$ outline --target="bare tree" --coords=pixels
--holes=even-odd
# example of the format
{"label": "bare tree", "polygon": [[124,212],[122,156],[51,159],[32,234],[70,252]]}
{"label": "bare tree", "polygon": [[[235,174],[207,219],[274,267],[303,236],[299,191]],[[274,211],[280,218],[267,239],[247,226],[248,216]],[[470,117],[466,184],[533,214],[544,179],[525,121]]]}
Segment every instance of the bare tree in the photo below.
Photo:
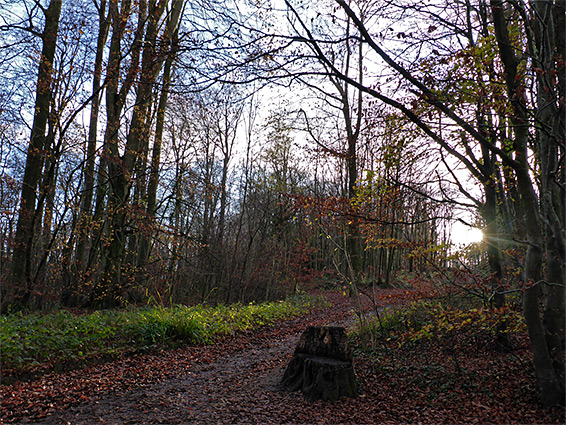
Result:
{"label": "bare tree", "polygon": [[[563,197],[563,165],[559,161],[558,151],[564,133],[558,131],[562,121],[559,117],[559,85],[544,80],[543,75],[554,75],[559,58],[553,45],[556,39],[555,17],[560,6],[552,2],[535,2],[527,7],[515,5],[514,11],[502,2],[492,1],[489,6],[499,49],[499,58],[504,69],[507,88],[507,100],[512,108],[510,133],[512,144],[511,151],[500,147],[487,138],[463,110],[459,112],[450,98],[444,97],[432,90],[428,81],[415,74],[401,61],[386,52],[370,29],[349,4],[342,0],[337,0],[337,4],[350,17],[360,33],[360,38],[407,87],[417,95],[419,100],[428,103],[457,125],[462,133],[474,140],[491,155],[497,155],[515,174],[527,231],[527,254],[525,270],[525,283],[527,287],[524,298],[524,311],[530,334],[541,398],[547,406],[558,404],[563,397],[563,339],[557,336],[564,320],[564,253],[550,247],[546,248],[547,254],[560,261],[547,263],[546,279],[541,275],[543,254],[545,250],[543,236],[546,232],[542,222],[554,223],[552,242],[563,241],[564,221],[551,205],[558,205]],[[362,84],[335,67],[323,49],[322,42],[306,32],[300,40],[313,48],[318,59],[324,62],[335,76],[402,112],[443,149],[464,164],[472,174],[481,181],[483,176],[477,170],[478,161],[470,147],[461,154],[456,146],[449,143],[410,105],[379,89]],[[516,55],[508,30],[509,20],[505,13],[512,13],[516,20],[525,26],[526,51],[524,57],[531,57],[536,66],[531,69],[545,89],[534,92],[538,107],[533,110],[524,95],[527,75],[519,73],[520,58]],[[543,186],[542,199],[544,207],[540,210],[535,181],[531,177],[529,160],[530,134],[538,134],[536,141],[539,147],[533,151],[538,155],[543,151],[547,159],[538,158],[541,167],[556,164],[551,171],[554,190]],[[540,285],[545,287],[546,296],[544,325],[538,311]],[[548,128],[538,118],[542,112],[541,103],[550,111],[553,117]],[[529,110],[535,111],[535,120],[529,117]],[[547,92],[553,93],[551,100],[544,97]],[[288,3],[295,16],[301,18]],[[457,22],[451,28],[458,30]],[[547,43],[544,49],[541,43]]]}
{"label": "bare tree", "polygon": [[31,273],[32,249],[34,237],[34,226],[38,218],[36,213],[38,189],[45,157],[45,141],[52,96],[52,78],[60,16],[62,5],[62,0],[51,0],[46,9],[37,2],[38,7],[42,10],[45,20],[44,28],[39,35],[42,41],[42,49],[38,72],[35,106],[35,111],[22,186],[20,208],[15,240],[15,247],[12,255],[11,280],[18,288],[18,292],[14,297],[15,303],[25,305],[29,300],[33,289],[31,285]]}

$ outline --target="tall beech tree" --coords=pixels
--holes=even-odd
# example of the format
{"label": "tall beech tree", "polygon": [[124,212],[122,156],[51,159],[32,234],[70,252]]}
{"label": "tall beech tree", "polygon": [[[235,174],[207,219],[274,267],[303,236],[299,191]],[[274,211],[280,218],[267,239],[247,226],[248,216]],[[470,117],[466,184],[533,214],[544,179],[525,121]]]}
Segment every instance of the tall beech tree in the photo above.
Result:
{"label": "tall beech tree", "polygon": [[81,196],[81,201],[77,233],[78,233],[75,256],[76,256],[77,270],[84,271],[85,254],[91,218],[92,202],[94,194],[95,171],[98,130],[98,126],[100,111],[100,105],[102,97],[101,88],[104,52],[110,26],[110,17],[107,13],[107,0],[101,0],[99,4],[95,2],[98,14],[98,29],[92,86],[93,98],[91,104],[87,145],[85,155],[84,180],[83,190]]}
{"label": "tall beech tree", "polygon": [[[171,86],[171,81],[176,54],[179,28],[179,24],[182,12],[183,0],[174,0],[171,5],[171,9],[168,13],[165,32],[161,35],[162,50],[156,60],[162,63],[163,71],[160,94],[157,106],[155,132],[153,140],[152,154],[146,193],[146,212],[150,218],[154,218],[156,214],[156,209],[157,191],[159,180],[159,170],[161,159],[162,142],[165,116],[165,111],[167,107],[169,91]],[[141,238],[138,256],[138,264],[143,265],[146,261],[150,252],[151,235],[143,234]],[[142,178],[146,178],[143,174]]]}
{"label": "tall beech tree", "polygon": [[62,0],[51,0],[47,9],[38,4],[43,13],[45,21],[43,30],[40,35],[42,48],[38,69],[34,115],[22,186],[20,206],[12,256],[11,277],[12,283],[17,289],[17,294],[13,297],[16,304],[25,305],[29,300],[33,289],[31,285],[32,261],[32,249],[35,235],[34,228],[38,219],[36,212],[38,196],[38,188],[45,159],[46,147],[45,142],[52,97],[52,87],[53,65],[56,51],[59,22],[62,6]]}
{"label": "tall beech tree", "polygon": [[[564,401],[565,359],[564,310],[565,306],[566,222],[564,207],[566,198],[564,152],[566,128],[564,124],[564,66],[565,54],[563,37],[558,35],[563,31],[564,15],[564,2],[544,1],[529,2],[529,8],[516,6],[513,10],[503,2],[491,0],[490,4],[493,17],[493,23],[501,60],[504,70],[509,102],[511,107],[513,158],[499,156],[515,171],[521,205],[525,218],[528,247],[525,268],[526,289],[523,297],[524,313],[529,332],[541,398],[546,405],[556,405]],[[516,13],[520,16],[517,23],[524,25],[526,42],[523,59],[519,57],[510,37],[512,21],[506,17],[506,13]],[[521,68],[529,56],[536,76],[535,105],[529,105],[524,90],[528,82],[528,75]],[[537,184],[530,176],[529,151],[533,135],[536,161],[541,173],[540,198],[537,194]],[[539,309],[540,295],[544,294],[544,305],[542,318]],[[534,119],[528,116],[530,110],[534,115]],[[543,261],[547,263],[543,274]]]}
{"label": "tall beech tree", "polygon": [[[157,43],[164,13],[167,9],[168,1],[143,1],[138,4],[136,29],[131,45],[131,61],[126,75],[119,90],[121,64],[122,60],[121,41],[125,29],[124,24],[131,12],[132,3],[126,0],[122,3],[120,12],[116,1],[109,3],[113,29],[110,50],[108,73],[110,80],[108,84],[106,100],[108,117],[105,141],[107,170],[103,169],[104,164],[100,165],[102,176],[106,170],[108,182],[102,186],[110,188],[106,209],[109,225],[108,232],[109,242],[103,253],[102,277],[93,296],[93,301],[105,305],[117,304],[123,289],[121,279],[122,266],[125,256],[128,234],[128,218],[131,211],[130,196],[134,187],[142,193],[144,198],[146,192],[142,185],[145,178],[138,173],[145,173],[145,164],[147,157],[150,122],[150,108],[152,104],[155,84],[166,56],[159,49],[165,46],[169,50],[170,42],[175,33],[181,10],[177,1],[171,20],[165,26],[165,38],[169,41],[162,43]],[[122,109],[134,84],[136,88],[133,110],[124,148],[121,155],[118,136]],[[136,177],[138,185],[134,186],[133,182]]]}

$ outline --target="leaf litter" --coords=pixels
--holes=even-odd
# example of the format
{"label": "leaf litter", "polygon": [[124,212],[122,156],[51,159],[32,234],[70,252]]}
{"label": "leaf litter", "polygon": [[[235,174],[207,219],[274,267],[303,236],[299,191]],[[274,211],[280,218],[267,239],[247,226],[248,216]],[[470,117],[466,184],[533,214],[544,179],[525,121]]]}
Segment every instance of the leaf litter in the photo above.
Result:
{"label": "leaf litter", "polygon": [[[563,409],[546,410],[538,403],[532,370],[532,361],[528,360],[528,341],[525,335],[519,336],[513,353],[501,354],[484,347],[462,351],[450,350],[440,344],[422,343],[417,349],[398,347],[394,341],[388,341],[379,354],[356,349],[355,366],[361,389],[359,398],[327,402],[306,400],[300,392],[290,393],[280,388],[279,382],[302,331],[311,325],[339,325],[351,328],[356,324],[351,299],[337,292],[324,292],[333,306],[313,310],[307,315],[253,331],[243,332],[208,346],[192,346],[131,356],[62,373],[51,373],[30,382],[18,382],[0,387],[2,420],[7,423],[78,424],[104,423],[177,424],[351,424],[564,424]],[[407,292],[389,289],[391,296],[383,296],[382,306],[405,303]]]}

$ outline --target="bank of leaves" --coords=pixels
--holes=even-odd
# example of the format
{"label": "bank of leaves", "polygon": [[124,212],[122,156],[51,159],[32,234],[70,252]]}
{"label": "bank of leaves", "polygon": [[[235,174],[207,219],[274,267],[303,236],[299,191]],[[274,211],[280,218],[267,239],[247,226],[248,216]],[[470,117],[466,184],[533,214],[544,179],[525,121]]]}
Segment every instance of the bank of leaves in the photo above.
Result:
{"label": "bank of leaves", "polygon": [[208,344],[225,336],[271,324],[275,321],[300,315],[322,301],[316,298],[304,295],[292,297],[283,301],[244,305],[240,304],[215,306],[199,305],[190,307],[179,305],[170,307],[154,306],[133,309],[96,311],[88,314],[79,314],[65,310],[44,314],[20,314],[0,316],[0,344],[2,348],[0,358],[3,369],[29,369],[46,362],[59,362],[83,360],[98,356],[111,356],[121,352],[191,344]]}
{"label": "bank of leaves", "polygon": [[[494,308],[479,301],[451,295],[449,297],[411,302],[406,305],[379,311],[367,321],[367,326],[352,333],[351,338],[356,354],[356,369],[364,398],[379,400],[374,409],[386,412],[383,418],[377,418],[382,424],[393,418],[398,423],[564,423],[564,412],[560,407],[548,412],[537,400],[536,381],[527,332],[518,303],[512,300],[506,308]],[[511,342],[510,351],[503,351],[495,343],[495,335],[506,334]]]}

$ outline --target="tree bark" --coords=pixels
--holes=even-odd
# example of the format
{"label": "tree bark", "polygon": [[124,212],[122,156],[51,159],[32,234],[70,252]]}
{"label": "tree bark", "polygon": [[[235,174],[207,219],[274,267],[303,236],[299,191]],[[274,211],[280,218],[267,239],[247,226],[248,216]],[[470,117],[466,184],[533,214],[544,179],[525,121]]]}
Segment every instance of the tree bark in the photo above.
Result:
{"label": "tree bark", "polygon": [[32,250],[34,239],[34,225],[38,218],[35,210],[36,205],[38,185],[40,181],[45,157],[45,145],[46,131],[52,99],[52,76],[62,4],[62,0],[51,0],[48,8],[44,10],[45,20],[45,26],[41,36],[42,40],[42,51],[40,60],[36,90],[35,110],[21,191],[21,200],[12,258],[11,275],[11,281],[16,289],[14,296],[15,304],[24,305],[28,302],[32,289],[31,285],[32,263]]}
{"label": "tree bark", "polygon": [[[541,175],[541,184],[540,195],[544,219],[546,278],[544,289],[544,302],[543,323],[548,349],[551,355],[558,380],[562,385],[562,393],[564,393],[565,369],[565,290],[566,280],[565,273],[566,253],[565,227],[566,184],[564,160],[565,126],[564,119],[564,96],[560,101],[561,91],[560,85],[554,82],[553,71],[558,75],[558,81],[564,83],[564,42],[563,38],[565,6],[563,0],[556,3],[552,1],[533,1],[532,5],[534,12],[532,25],[534,32],[537,59],[543,72],[537,72],[537,94],[536,117],[538,121],[536,136]],[[562,34],[561,40],[555,36],[555,32]],[[562,161],[560,157],[560,146],[562,146]]]}
{"label": "tree bark", "polygon": [[295,350],[293,357],[288,366],[281,381],[282,385],[291,391],[301,390],[307,398],[322,400],[337,400],[343,396],[354,398],[358,395],[358,387],[353,366],[353,356],[348,344],[345,329],[340,327],[309,327],[303,333]]}

